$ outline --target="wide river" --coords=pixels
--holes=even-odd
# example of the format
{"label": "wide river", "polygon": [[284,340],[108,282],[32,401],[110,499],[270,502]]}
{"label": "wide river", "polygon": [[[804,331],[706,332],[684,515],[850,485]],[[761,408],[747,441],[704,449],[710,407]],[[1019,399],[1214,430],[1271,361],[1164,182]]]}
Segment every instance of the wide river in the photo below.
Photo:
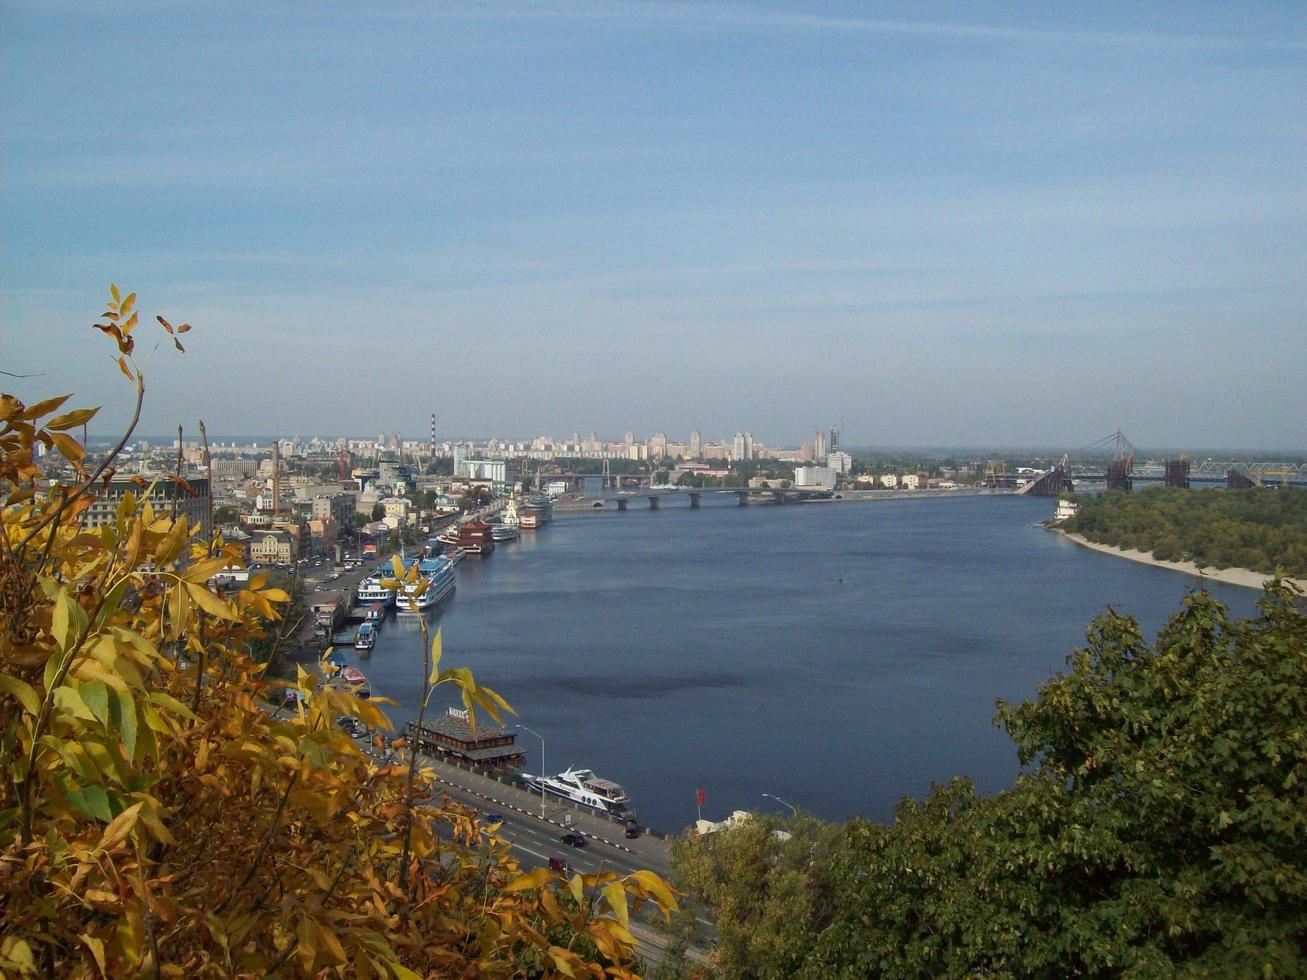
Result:
{"label": "wide river", "polygon": [[[965,774],[987,792],[1010,784],[1018,768],[1014,747],[992,723],[996,699],[1027,699],[1083,641],[1086,625],[1109,606],[1135,616],[1151,636],[1196,582],[1186,576],[1097,553],[1030,525],[1051,515],[1052,501],[1013,496],[737,507],[733,497],[706,496],[699,511],[678,500],[653,513],[636,503],[626,513],[564,515],[482,560],[471,556],[458,566],[458,590],[432,618],[443,629],[444,665],[466,665],[513,704],[519,721],[544,736],[547,771],[585,766],[626,786],[644,823],[675,832],[696,819],[696,788],[705,791],[704,817],[720,819],[735,809],[779,810],[767,793],[828,819],[858,814],[886,820],[902,795],[924,795],[932,783]],[[423,663],[415,616],[390,616],[370,659],[359,662],[376,692],[399,702],[388,710],[397,722],[414,717]],[[1209,589],[1241,616],[1252,615],[1258,592],[1213,584]],[[540,741],[523,730],[529,772],[540,772]],[[438,714],[456,699],[441,691],[430,709]]]}

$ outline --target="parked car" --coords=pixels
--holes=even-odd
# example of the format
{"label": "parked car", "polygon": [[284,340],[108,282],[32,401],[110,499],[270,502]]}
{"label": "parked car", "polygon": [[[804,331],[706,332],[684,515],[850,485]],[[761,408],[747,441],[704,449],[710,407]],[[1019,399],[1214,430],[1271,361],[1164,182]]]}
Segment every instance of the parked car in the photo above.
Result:
{"label": "parked car", "polygon": [[574,831],[563,834],[561,838],[562,842],[574,848],[581,848],[586,846],[586,838],[580,833]]}
{"label": "parked car", "polygon": [[336,725],[339,727],[353,738],[359,738],[366,737],[368,733],[365,725],[359,720],[352,717],[344,716],[337,719]]}
{"label": "parked car", "polygon": [[566,874],[572,873],[573,869],[563,857],[555,855],[548,858],[548,863],[550,870],[557,873]]}
{"label": "parked car", "polygon": [[641,829],[636,820],[632,818],[625,821],[625,837],[628,839],[637,839],[641,834]]}

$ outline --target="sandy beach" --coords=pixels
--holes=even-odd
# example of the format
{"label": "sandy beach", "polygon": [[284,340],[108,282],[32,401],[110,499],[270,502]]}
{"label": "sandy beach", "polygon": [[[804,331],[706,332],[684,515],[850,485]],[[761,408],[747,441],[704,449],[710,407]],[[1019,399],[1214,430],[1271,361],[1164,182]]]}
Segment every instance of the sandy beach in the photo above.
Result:
{"label": "sandy beach", "polygon": [[[1239,568],[1200,568],[1196,563],[1185,561],[1165,561],[1154,558],[1151,554],[1132,549],[1126,549],[1089,541],[1081,535],[1064,531],[1054,528],[1059,534],[1087,548],[1133,561],[1221,583],[1260,590],[1271,577],[1265,573]],[[1307,581],[1290,578],[1286,580],[1307,591]]]}

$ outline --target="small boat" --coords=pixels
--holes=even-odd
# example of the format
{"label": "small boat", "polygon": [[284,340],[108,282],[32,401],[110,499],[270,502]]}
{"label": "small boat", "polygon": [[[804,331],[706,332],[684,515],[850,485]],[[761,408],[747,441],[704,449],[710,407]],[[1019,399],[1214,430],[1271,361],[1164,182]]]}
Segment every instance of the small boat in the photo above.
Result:
{"label": "small boat", "polygon": [[377,631],[373,623],[365,622],[360,627],[355,636],[354,645],[356,649],[369,651],[375,646]]}
{"label": "small boat", "polygon": [[374,624],[374,628],[379,628],[381,621],[384,619],[385,611],[384,607],[379,602],[371,604],[365,614],[365,622]]}
{"label": "small boat", "polygon": [[455,547],[446,553],[446,555],[452,562],[456,564],[464,559],[468,553],[461,548]]}
{"label": "small boat", "polygon": [[370,686],[368,680],[364,674],[352,665],[341,668],[337,676],[340,681],[354,689],[353,693],[362,698],[370,697]]}

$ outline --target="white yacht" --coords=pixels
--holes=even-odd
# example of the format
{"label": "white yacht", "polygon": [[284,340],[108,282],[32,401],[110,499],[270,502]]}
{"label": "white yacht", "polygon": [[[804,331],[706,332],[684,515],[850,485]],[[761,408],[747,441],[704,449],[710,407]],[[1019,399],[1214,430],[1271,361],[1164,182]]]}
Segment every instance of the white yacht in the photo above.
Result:
{"label": "white yacht", "polygon": [[379,604],[383,607],[393,606],[395,602],[395,589],[385,587],[382,583],[382,579],[390,576],[390,570],[383,572],[377,572],[360,582],[356,591],[358,602],[363,605]]}
{"label": "white yacht", "polygon": [[623,788],[617,783],[598,777],[590,769],[569,769],[554,776],[534,776],[523,774],[524,781],[532,788],[601,812],[620,815],[629,810],[629,797]]}
{"label": "white yacht", "polygon": [[454,562],[443,554],[429,558],[424,558],[418,564],[419,573],[426,585],[419,594],[417,585],[401,584],[401,594],[397,596],[396,603],[397,612],[402,613],[423,612],[435,606],[455,590]]}

